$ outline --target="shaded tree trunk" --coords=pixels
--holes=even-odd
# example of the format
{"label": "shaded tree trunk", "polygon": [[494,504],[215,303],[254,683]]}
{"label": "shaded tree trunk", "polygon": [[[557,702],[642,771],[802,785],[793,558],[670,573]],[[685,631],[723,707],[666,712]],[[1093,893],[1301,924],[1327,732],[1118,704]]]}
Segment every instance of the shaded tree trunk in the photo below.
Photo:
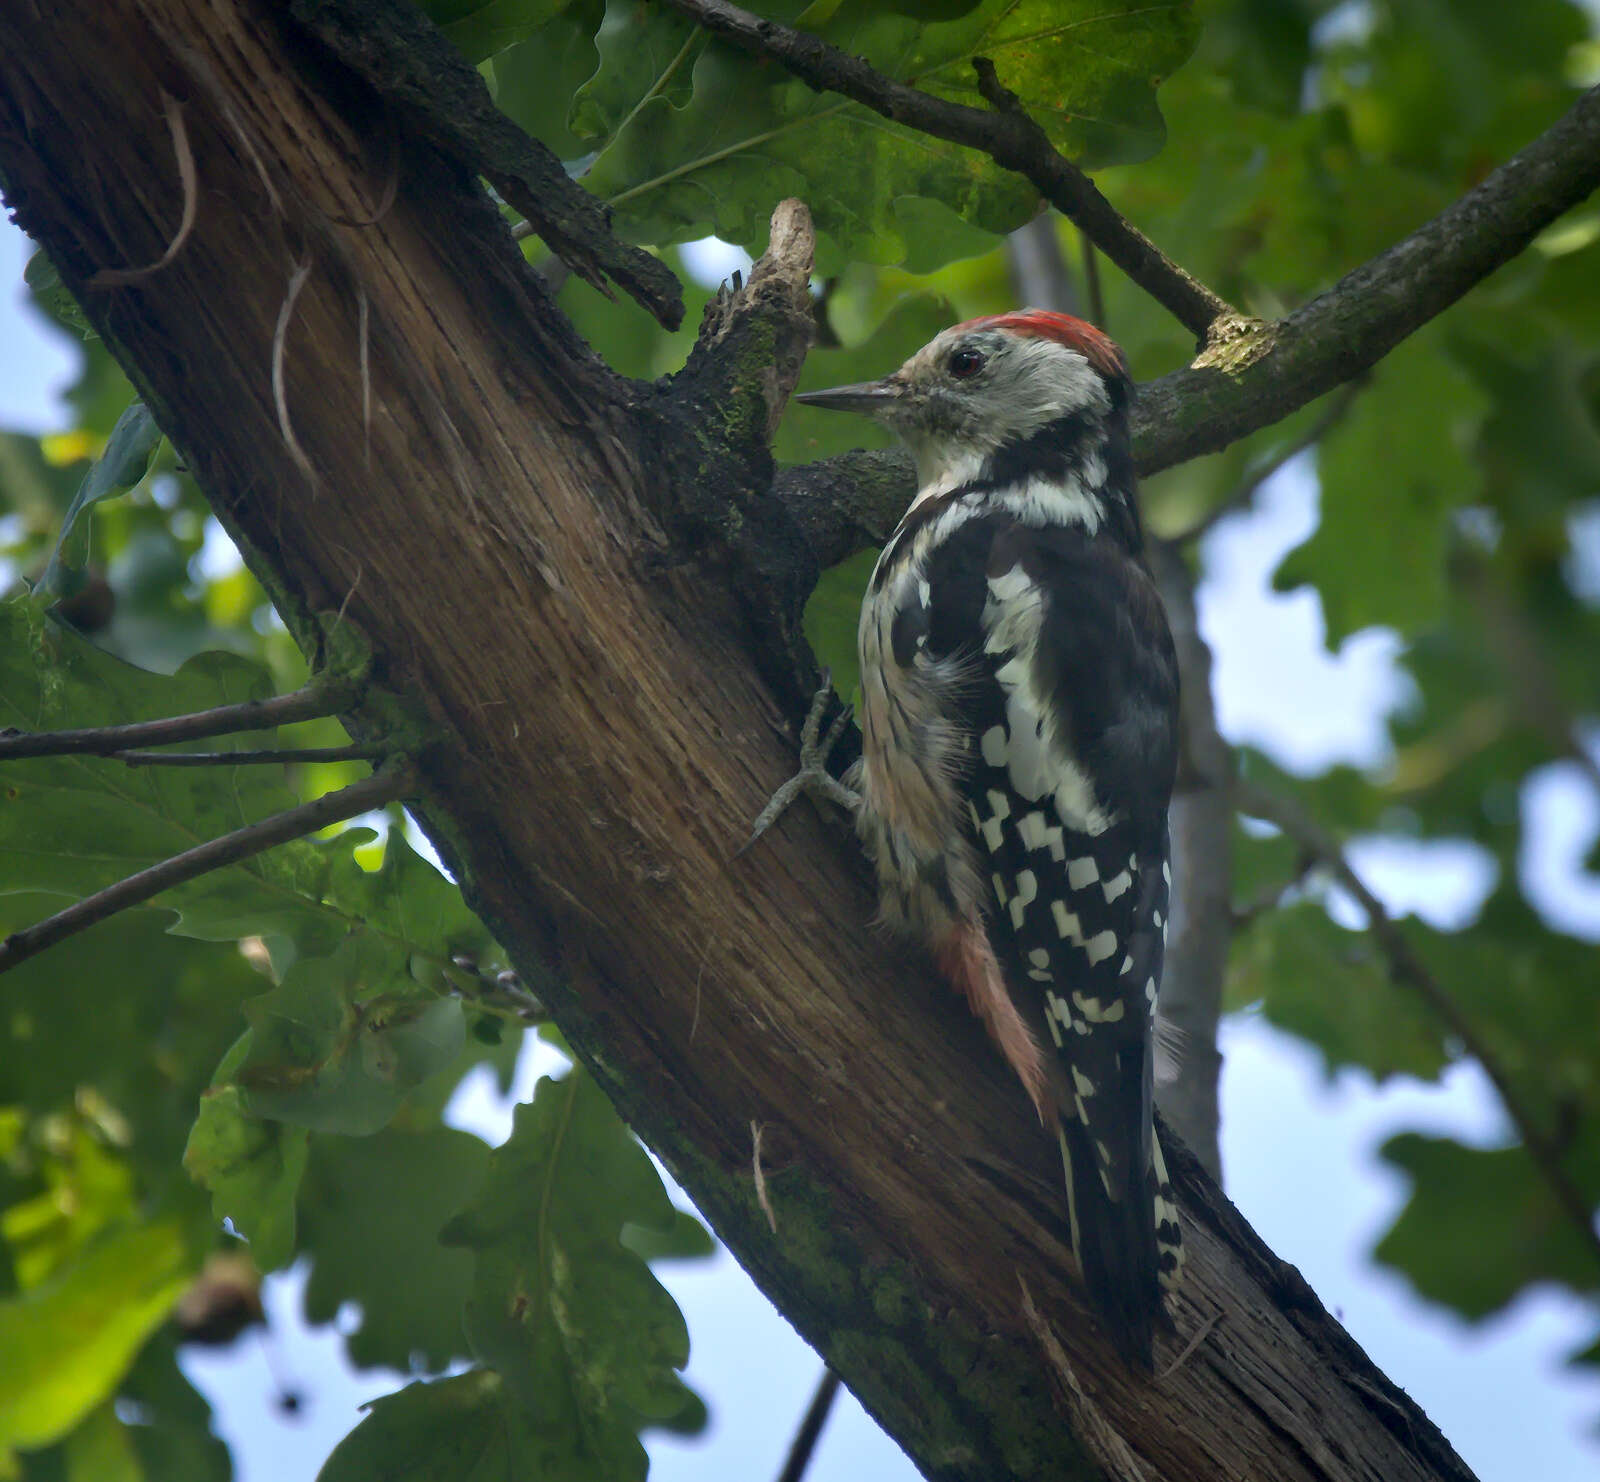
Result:
{"label": "shaded tree trunk", "polygon": [[[752,815],[792,765],[791,725],[809,681],[798,612],[827,548],[820,502],[775,495],[767,442],[807,342],[809,243],[803,212],[780,210],[773,252],[712,314],[691,364],[668,385],[618,378],[575,338],[469,173],[424,142],[263,0],[116,0],[84,28],[47,5],[0,10],[0,183],[152,406],[312,658],[366,677],[347,722],[358,736],[411,731],[425,780],[417,811],[467,893],[636,1130],[662,1157],[755,1279],[931,1477],[1218,1479],[1466,1478],[1469,1474],[1421,1412],[1371,1365],[1292,1270],[1269,1253],[1191,1159],[1174,1160],[1192,1251],[1177,1327],[1151,1380],[1122,1366],[1072,1284],[1056,1152],[964,1008],[934,986],[928,965],[873,934],[867,875],[850,840],[802,807],[751,855],[734,857]],[[189,202],[194,222],[164,266],[95,288],[96,273],[158,263],[180,232]],[[777,1230],[757,1204],[752,1127]],[[183,119],[177,150],[164,95]]]}

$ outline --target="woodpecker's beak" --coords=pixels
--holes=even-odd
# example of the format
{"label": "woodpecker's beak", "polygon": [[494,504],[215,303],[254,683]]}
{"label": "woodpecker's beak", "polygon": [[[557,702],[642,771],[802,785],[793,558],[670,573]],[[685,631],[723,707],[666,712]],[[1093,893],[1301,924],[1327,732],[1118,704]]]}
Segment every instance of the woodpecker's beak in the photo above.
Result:
{"label": "woodpecker's beak", "polygon": [[870,415],[879,414],[895,404],[903,394],[903,385],[891,378],[798,394],[792,399],[800,403],[825,409],[849,411]]}

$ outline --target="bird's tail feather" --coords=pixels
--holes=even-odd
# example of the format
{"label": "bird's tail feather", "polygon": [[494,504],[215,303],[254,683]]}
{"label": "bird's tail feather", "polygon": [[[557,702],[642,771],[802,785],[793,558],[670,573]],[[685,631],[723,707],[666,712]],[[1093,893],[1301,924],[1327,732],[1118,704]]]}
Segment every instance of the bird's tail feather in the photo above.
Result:
{"label": "bird's tail feather", "polygon": [[1087,1133],[1080,1122],[1063,1116],[1059,1129],[1073,1245],[1090,1299],[1124,1358],[1148,1371],[1153,1368],[1153,1336],[1156,1326],[1172,1327],[1163,1302],[1164,1268],[1170,1263],[1174,1279],[1181,1254],[1169,1263],[1164,1260],[1169,1249],[1181,1251],[1175,1207],[1158,1146],[1154,1147],[1152,1178],[1135,1180],[1133,1189],[1119,1190],[1119,1198],[1109,1194]]}

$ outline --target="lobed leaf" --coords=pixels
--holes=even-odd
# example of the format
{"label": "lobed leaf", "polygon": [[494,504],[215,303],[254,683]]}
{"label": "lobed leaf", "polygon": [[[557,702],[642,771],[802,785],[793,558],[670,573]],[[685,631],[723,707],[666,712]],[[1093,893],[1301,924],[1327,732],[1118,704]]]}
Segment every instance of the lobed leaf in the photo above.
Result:
{"label": "lobed leaf", "polygon": [[[921,235],[929,221],[912,202],[935,200],[989,233],[1019,226],[1038,207],[1037,191],[976,153],[917,133],[833,94],[817,94],[776,67],[710,41],[675,14],[637,0],[611,0],[596,40],[600,69],[578,93],[564,129],[585,142],[594,156],[584,183],[613,207],[620,232],[660,246],[713,233],[760,251],[773,205],[788,194],[806,198],[819,230],[819,271],[833,272],[848,258],[891,263],[915,254],[926,267],[953,254]],[[1188,0],[1153,6],[1126,0],[987,0],[932,23],[895,5],[814,6],[798,17],[793,3],[758,7],[773,18],[812,25],[823,39],[940,98],[981,107],[972,61],[986,55],[1059,147],[1086,167],[1150,156],[1165,138],[1154,87],[1186,58],[1198,29]],[[523,120],[548,125],[548,111],[529,109]]]}
{"label": "lobed leaf", "polygon": [[542,1079],[532,1103],[517,1108],[512,1137],[490,1156],[490,1173],[479,1196],[447,1225],[442,1239],[476,1253],[473,1292],[466,1309],[467,1334],[476,1356],[498,1372],[510,1400],[529,1420],[547,1471],[564,1476],[615,1479],[644,1476],[647,1462],[636,1432],[643,1423],[669,1422],[691,1403],[691,1394],[676,1373],[688,1360],[688,1334],[680,1311],[644,1261],[623,1242],[627,1227],[672,1231],[679,1222],[654,1167],[591,1079],[576,1069],[561,1080]]}
{"label": "lobed leaf", "polygon": [[358,1367],[385,1366],[405,1372],[421,1367],[436,1371],[470,1355],[461,1315],[471,1290],[474,1262],[470,1252],[441,1245],[438,1234],[450,1216],[480,1187],[488,1169],[489,1149],[478,1137],[438,1126],[419,1131],[386,1130],[366,1138],[314,1137],[299,1199],[301,1247],[313,1255],[304,1301],[308,1321],[330,1323],[346,1301],[360,1306],[360,1324],[346,1334],[347,1352]]}
{"label": "lobed leaf", "polygon": [[[1553,1280],[1581,1294],[1600,1293],[1600,1276],[1592,1251],[1556,1201],[1546,1181],[1522,1147],[1473,1148],[1451,1139],[1410,1132],[1390,1138],[1381,1149],[1384,1160],[1407,1175],[1412,1185],[1409,1200],[1374,1252],[1380,1261],[1403,1272],[1422,1295],[1450,1307],[1471,1320],[1480,1320],[1508,1305],[1530,1281]],[[1593,1204],[1600,1193],[1600,1142],[1591,1132],[1563,1160]]]}

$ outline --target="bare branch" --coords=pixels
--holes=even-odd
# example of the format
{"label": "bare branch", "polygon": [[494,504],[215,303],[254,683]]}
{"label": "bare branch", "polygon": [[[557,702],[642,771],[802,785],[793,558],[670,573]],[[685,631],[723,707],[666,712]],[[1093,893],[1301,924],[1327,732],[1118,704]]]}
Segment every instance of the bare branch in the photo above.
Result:
{"label": "bare branch", "polygon": [[825,1368],[792,1443],[784,1465],[776,1482],[800,1482],[811,1459],[816,1444],[839,1391],[841,1382],[837,1374]]}
{"label": "bare branch", "polygon": [[991,100],[1010,99],[992,112],[953,103],[890,80],[859,58],[849,56],[814,36],[752,14],[722,0],[664,0],[673,9],[735,46],[778,62],[814,90],[837,92],[895,121],[930,135],[985,152],[998,164],[1025,176],[1053,206],[1074,222],[1132,279],[1204,343],[1219,320],[1236,321],[1239,316],[1225,301],[1190,275],[1120,216],[1087,176],[1053,147],[1042,129],[1024,114],[995,78],[992,65],[979,58],[980,87]]}
{"label": "bare branch", "polygon": [[294,20],[404,112],[407,122],[468,168],[489,177],[504,198],[527,217],[555,253],[605,294],[609,277],[669,329],[678,327],[684,311],[680,284],[665,262],[613,236],[604,206],[569,177],[556,155],[497,110],[481,75],[421,11],[411,6],[385,8],[381,11],[346,0],[295,0],[287,7]]}
{"label": "bare branch", "polygon": [[299,764],[381,759],[389,755],[393,749],[382,743],[322,747],[286,748],[201,752],[120,751],[109,754],[111,759],[133,766],[166,766],[189,767],[270,764]]}
{"label": "bare branch", "polygon": [[410,767],[384,771],[315,800],[234,831],[144,869],[34,925],[9,934],[0,945],[0,973],[4,973],[59,942],[126,909],[143,904],[161,892],[343,820],[395,801],[416,791],[417,776]]}
{"label": "bare branch", "polygon": [[181,716],[121,725],[43,732],[26,732],[10,728],[0,731],[0,761],[46,756],[77,755],[112,756],[131,749],[206,739],[223,735],[264,730],[283,724],[334,715],[347,706],[356,693],[353,683],[319,678],[293,693],[218,707]]}
{"label": "bare branch", "polygon": [[1235,800],[1240,811],[1274,824],[1330,870],[1337,881],[1357,900],[1368,920],[1369,930],[1389,960],[1392,979],[1414,990],[1483,1069],[1496,1090],[1508,1116],[1560,1207],[1580,1232],[1600,1267],[1600,1235],[1593,1212],[1564,1168],[1558,1142],[1543,1129],[1496,1054],[1449,992],[1439,983],[1385,907],[1351,867],[1336,839],[1296,801],[1244,780],[1235,783]]}
{"label": "bare branch", "polygon": [[1397,345],[1518,254],[1545,228],[1600,187],[1600,86],[1587,90],[1559,121],[1461,198],[1394,246],[1346,275],[1338,284],[1275,323],[1244,325],[1234,341],[1211,344],[1190,367],[1143,386],[1134,425],[1138,470],[1145,475],[1222,448],[1292,412],[1367,371]]}
{"label": "bare branch", "polygon": [[1175,545],[1153,541],[1149,554],[1172,629],[1180,670],[1180,755],[1178,785],[1170,813],[1173,883],[1170,936],[1158,1007],[1163,1022],[1177,1031],[1170,1047],[1176,1073],[1164,1076],[1156,1091],[1161,1109],[1212,1176],[1221,1182],[1218,1096],[1221,1062],[1216,1037],[1231,937],[1232,855],[1232,812],[1227,781],[1234,771],[1232,751],[1218,731],[1211,679],[1213,657],[1198,628],[1193,577]]}

